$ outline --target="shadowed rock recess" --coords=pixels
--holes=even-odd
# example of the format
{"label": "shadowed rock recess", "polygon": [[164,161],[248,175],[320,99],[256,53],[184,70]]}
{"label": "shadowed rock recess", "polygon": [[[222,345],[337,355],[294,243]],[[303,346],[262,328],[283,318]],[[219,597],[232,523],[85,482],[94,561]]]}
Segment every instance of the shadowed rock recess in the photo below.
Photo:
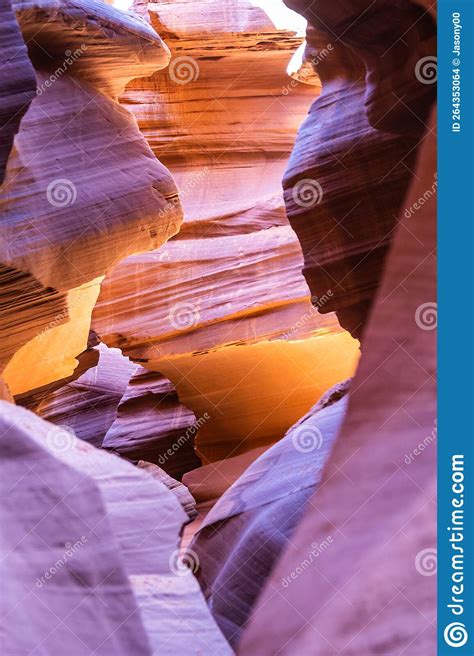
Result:
{"label": "shadowed rock recess", "polygon": [[2,495],[2,644],[7,655],[136,656],[401,655],[431,656],[435,651],[436,441],[436,17],[429,1],[390,0],[274,0],[136,0],[128,12],[97,0],[0,0],[0,435]]}

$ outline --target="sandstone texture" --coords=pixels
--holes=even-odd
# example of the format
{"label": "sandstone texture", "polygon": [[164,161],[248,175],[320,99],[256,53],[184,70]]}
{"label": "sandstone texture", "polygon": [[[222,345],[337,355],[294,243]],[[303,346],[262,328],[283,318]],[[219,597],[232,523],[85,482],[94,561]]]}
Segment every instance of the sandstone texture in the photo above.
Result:
{"label": "sandstone texture", "polygon": [[0,4],[0,39],[1,49],[0,96],[0,185],[3,181],[6,164],[13,144],[13,140],[23,116],[35,95],[36,83],[35,73],[27,54],[27,50],[19,29],[14,13],[8,0],[3,0]]}
{"label": "sandstone texture", "polygon": [[[156,160],[131,115],[117,103],[117,96],[128,81],[138,75],[147,75],[169,63],[169,51],[159,37],[146,23],[99,2],[20,2],[13,7],[37,80],[37,94],[20,122],[7,163],[0,201],[2,217],[0,251],[2,286],[2,358],[5,381],[14,395],[71,375],[77,363],[75,357],[85,349],[90,323],[90,315],[100,289],[100,278],[126,255],[158,246],[178,230],[182,216],[174,181],[165,167]],[[172,202],[173,210],[161,217],[160,209]]]}
{"label": "sandstone texture", "polygon": [[431,656],[436,650],[436,169],[436,12],[427,0],[348,0],[308,2],[301,0],[136,0],[127,12],[100,0],[0,0],[0,434],[2,571],[1,642],[7,655],[185,656],[301,656]]}
{"label": "sandstone texture", "polygon": [[[120,101],[136,115],[139,126],[156,155],[169,167],[178,184],[186,219],[179,233],[160,249],[124,259],[104,280],[91,325],[107,345],[120,348],[131,359],[166,376],[175,385],[182,403],[192,410],[201,424],[196,441],[197,453],[205,465],[269,446],[306,412],[327,388],[353,373],[358,355],[358,343],[340,328],[334,313],[323,316],[316,309],[326,304],[334,293],[331,286],[311,306],[309,290],[301,274],[302,260],[300,245],[286,218],[280,183],[298,126],[319,87],[290,79],[285,69],[303,38],[288,29],[277,28],[263,9],[246,0],[239,2],[162,2],[148,5],[151,24],[164,36],[173,56],[168,70],[129,84]],[[144,4],[136,8],[146,14]],[[152,102],[159,95],[160,103]]]}
{"label": "sandstone texture", "polygon": [[[179,550],[179,537],[186,515],[177,498],[157,477],[83,441],[37,417],[29,411],[0,401],[3,497],[8,501],[2,508],[3,574],[7,595],[2,597],[2,610],[10,616],[2,642],[7,653],[17,655],[33,652],[40,646],[44,653],[85,654],[87,650],[102,654],[202,654],[208,649],[224,654],[232,653],[212,619],[191,569],[187,568]],[[18,562],[22,563],[21,576],[13,578],[9,575]],[[10,492],[19,488],[18,508]],[[24,631],[24,616],[29,616],[30,630]],[[28,484],[24,483],[25,467],[29,473]]]}

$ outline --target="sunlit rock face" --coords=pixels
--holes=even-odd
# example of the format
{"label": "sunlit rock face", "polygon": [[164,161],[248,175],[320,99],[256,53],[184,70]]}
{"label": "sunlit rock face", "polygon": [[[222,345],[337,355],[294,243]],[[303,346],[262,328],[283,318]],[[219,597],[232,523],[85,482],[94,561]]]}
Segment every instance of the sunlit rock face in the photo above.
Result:
{"label": "sunlit rock face", "polygon": [[300,241],[304,257],[304,275],[313,295],[319,297],[330,287],[334,293],[320,312],[335,311],[342,325],[357,337],[361,337],[382,274],[384,263],[393,235],[398,215],[410,182],[415,163],[419,138],[385,132],[370,125],[364,103],[367,88],[364,62],[357,53],[334,39],[330,32],[310,27],[307,34],[308,45],[306,57],[312,61],[323,84],[323,92],[313,104],[299,132],[283,181],[288,218]]}
{"label": "sunlit rock face", "polygon": [[[179,536],[187,516],[177,496],[156,475],[145,468],[138,468],[67,434],[28,411],[2,401],[0,407],[2,487],[2,535],[6,554],[2,561],[2,610],[9,618],[3,637],[3,647],[13,656],[34,652],[40,644],[45,653],[83,655],[85,649],[105,656],[139,654],[146,656],[213,653],[228,655],[232,653],[210,614],[191,569],[185,570],[179,560]],[[25,614],[29,620],[29,631],[24,630]]]}
{"label": "sunlit rock face", "polygon": [[[427,575],[419,561],[425,552],[432,553],[436,543],[436,336],[434,316],[436,309],[436,198],[434,194],[411,218],[401,214],[377,300],[365,332],[360,365],[351,387],[347,416],[324,472],[322,483],[313,496],[290,544],[269,578],[238,648],[238,654],[262,656],[285,646],[284,654],[316,653],[327,656],[335,653],[372,654],[404,652],[425,654],[436,653],[436,577]],[[420,152],[414,178],[404,205],[409,208],[431,186],[436,164],[435,117],[431,118]],[[312,553],[312,544],[322,542],[329,535],[333,537],[330,547],[319,554],[314,567],[302,567]],[[286,618],[269,634],[265,628],[279,616]],[[420,442],[428,445],[418,457]],[[285,588],[281,582],[291,580]]]}
{"label": "sunlit rock face", "polygon": [[9,0],[0,0],[0,40],[2,44],[0,58],[0,185],[3,181],[5,166],[13,144],[13,140],[23,116],[35,95],[36,85],[36,80],[33,68],[27,54],[27,50],[22,37],[13,11]]}
{"label": "sunlit rock face", "polygon": [[[90,315],[99,291],[101,278],[115,263],[127,255],[158,246],[178,230],[182,215],[175,184],[167,169],[157,161],[138,129],[135,120],[116,100],[126,83],[137,75],[148,75],[169,63],[169,51],[159,37],[147,24],[99,2],[20,2],[13,7],[37,77],[37,94],[23,118],[8,160],[0,200],[2,216],[0,256],[2,281],[2,359],[5,381],[15,395],[70,375],[77,363],[74,357],[84,350],[89,330]],[[164,215],[159,212],[166,206],[172,208]]]}
{"label": "sunlit rock face", "polygon": [[[111,349],[100,342],[79,357],[80,364],[71,380],[66,380],[17,396],[15,402],[34,411],[42,417],[63,429],[72,431],[75,436],[94,445],[114,452],[133,462],[144,461],[158,465],[171,476],[180,479],[184,473],[201,464],[194,450],[194,438],[199,428],[194,414],[180,402],[175,389],[171,382],[158,373],[144,369],[123,356],[119,349]],[[81,374],[78,370],[81,366],[85,369]]]}
{"label": "sunlit rock face", "polygon": [[435,300],[435,198],[407,214],[435,181],[434,117],[425,127],[434,89],[414,75],[420,57],[432,55],[434,17],[420,3],[362,0],[308,3],[290,0],[310,20],[305,62],[287,65],[302,40],[264,0],[184,0],[136,3],[141,20],[92,0],[40,0],[15,5],[21,33],[1,3],[0,16],[8,27],[7,65],[0,73],[0,102],[9,92],[9,76],[18,76],[18,94],[8,98],[5,115],[13,118],[0,137],[0,165],[7,158],[1,199],[0,299],[3,375],[0,385],[0,461],[6,553],[2,566],[2,613],[9,615],[5,645],[12,656],[34,653],[115,656],[232,655],[305,654],[357,656],[435,653],[435,579],[416,572],[418,555],[435,544],[435,334],[429,322]]}
{"label": "sunlit rock face", "polygon": [[[151,23],[166,39],[172,53],[169,70],[130,84],[120,100],[136,115],[140,128],[158,157],[169,166],[178,182],[186,219],[179,234],[159,250],[125,259],[106,278],[93,315],[93,326],[105,344],[121,348],[127,356],[166,376],[176,387],[181,401],[202,421],[196,442],[198,453],[204,463],[223,460],[272,443],[309,409],[327,388],[353,372],[358,352],[357,342],[341,329],[333,313],[323,318],[310,304],[309,291],[300,272],[303,265],[299,243],[286,218],[281,191],[281,180],[296,131],[319,87],[303,84],[289,77],[286,70],[292,54],[303,40],[293,32],[276,27],[262,9],[247,1],[238,2],[161,2],[148,5]],[[330,286],[315,304],[322,307],[334,293]]]}
{"label": "sunlit rock face", "polygon": [[171,49],[171,62],[167,71],[130,84],[120,100],[137,116],[139,126],[157,157],[171,169],[179,187],[186,220],[222,217],[231,212],[247,210],[269,195],[281,192],[281,178],[298,128],[317,89],[289,80],[286,70],[292,55],[303,40],[290,29],[277,28],[265,11],[250,0],[190,0],[139,4],[143,12],[147,9],[152,25]]}
{"label": "sunlit rock face", "polygon": [[[420,443],[436,439],[435,336],[422,315],[435,299],[436,202],[434,192],[420,213],[407,219],[405,208],[436,186],[434,120],[426,115],[434,99],[432,88],[418,96],[419,81],[411,81],[416,71],[403,61],[400,74],[382,84],[393,82],[395,91],[405,90],[414,118],[405,121],[406,110],[388,112],[386,120],[376,123],[383,101],[391,104],[383,89],[374,91],[376,76],[373,70],[365,82],[370,59],[344,40],[323,52],[330,40],[312,26],[308,31],[308,59],[313,60],[324,87],[300,133],[283,183],[289,218],[302,243],[307,281],[316,298],[331,278],[336,291],[324,309],[336,310],[342,323],[359,337],[363,332],[361,364],[350,389],[348,411],[344,418],[346,398],[311,413],[287,432],[285,438],[259,456],[225,493],[206,517],[191,547],[202,556],[201,584],[218,623],[239,654],[265,656],[269,653],[302,654],[373,654],[402,652],[433,653],[437,647],[434,627],[436,591],[434,577],[422,576],[414,565],[422,552],[436,543],[435,493],[436,451],[434,444],[420,460],[412,457]],[[433,23],[430,15],[407,3],[396,8],[397,29],[420,16],[417,52],[422,53],[432,45]],[[372,44],[367,34],[376,27],[375,17],[369,12],[366,26],[361,15],[359,27],[368,53],[379,52],[380,44]],[[386,13],[375,36],[383,37],[391,15],[389,3],[371,3]],[[329,7],[328,17],[347,8],[346,29],[352,14],[345,2]],[[298,458],[307,465],[298,472]],[[275,630],[275,617],[284,618]],[[277,466],[287,463],[280,476]]]}
{"label": "sunlit rock face", "polygon": [[[235,646],[238,642],[263,585],[286,547],[291,546],[291,538],[315,490],[320,482],[325,464],[332,450],[346,411],[348,382],[334,387],[311,409],[309,413],[293,426],[283,438],[257,458],[231,486],[207,515],[190,547],[198,555],[201,565],[198,579],[215,618],[228,641]],[[324,543],[329,547],[332,537]]]}
{"label": "sunlit rock face", "polygon": [[76,379],[51,390],[43,389],[30,395],[26,394],[17,397],[17,402],[33,410],[43,418],[63,428],[71,430],[77,437],[96,446],[101,446],[107,431],[115,420],[117,407],[137,366],[122,356],[118,349],[109,349],[103,343],[92,348],[96,363]]}

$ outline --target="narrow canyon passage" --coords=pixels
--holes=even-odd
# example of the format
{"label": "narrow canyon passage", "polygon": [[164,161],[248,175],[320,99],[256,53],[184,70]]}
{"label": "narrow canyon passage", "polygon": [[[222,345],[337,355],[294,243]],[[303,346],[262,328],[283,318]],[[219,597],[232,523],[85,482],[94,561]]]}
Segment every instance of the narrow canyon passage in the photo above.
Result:
{"label": "narrow canyon passage", "polygon": [[[317,11],[301,2],[163,0],[107,3],[97,0],[0,0],[0,37],[6,45],[0,77],[1,133],[0,321],[2,361],[0,415],[4,477],[5,591],[1,612],[8,618],[4,638],[8,654],[147,655],[400,654],[411,645],[423,656],[433,653],[434,580],[412,572],[417,554],[434,543],[435,449],[407,463],[407,455],[436,430],[435,345],[429,319],[435,292],[435,192],[417,213],[405,212],[436,181],[432,84],[420,76],[417,62],[433,55],[435,16],[428,4],[396,3],[391,54],[385,27],[392,8],[387,0],[319,3]],[[21,630],[27,614],[31,630]]]}

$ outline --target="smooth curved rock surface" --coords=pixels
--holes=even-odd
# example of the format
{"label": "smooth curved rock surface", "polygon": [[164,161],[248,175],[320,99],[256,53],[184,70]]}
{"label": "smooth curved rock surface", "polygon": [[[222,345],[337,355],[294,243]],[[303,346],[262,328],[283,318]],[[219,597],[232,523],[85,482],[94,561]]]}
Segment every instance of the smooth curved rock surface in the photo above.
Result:
{"label": "smooth curved rock surface", "polygon": [[29,408],[44,419],[56,425],[69,429],[79,438],[98,447],[103,445],[104,437],[117,416],[117,408],[137,367],[121,354],[118,349],[110,349],[102,343],[92,349],[97,358],[97,364],[89,368],[78,378],[55,389],[38,394],[25,395],[16,400],[19,404]]}
{"label": "smooth curved rock surface", "polygon": [[118,405],[115,419],[105,434],[102,446],[133,460],[145,460],[160,466],[167,474],[180,480],[185,473],[201,465],[195,450],[195,437],[199,429],[199,424],[194,414],[180,402],[176,390],[171,382],[158,373],[137,366]]}
{"label": "smooth curved rock surface", "polygon": [[310,27],[307,34],[309,55],[323,83],[323,92],[313,104],[298,134],[283,182],[288,218],[300,241],[305,261],[303,272],[313,297],[319,298],[330,288],[334,293],[320,311],[324,313],[335,311],[342,325],[356,337],[361,338],[383,271],[385,259],[393,237],[398,215],[412,177],[419,138],[392,134],[373,128],[368,121],[364,100],[367,88],[364,63],[354,51],[340,43],[333,44],[331,33]]}
{"label": "smooth curved rock surface", "polygon": [[[169,63],[169,50],[148,24],[100,2],[48,1],[15,4],[17,18],[35,68],[38,84],[37,95],[24,116],[8,161],[0,201],[3,217],[0,251],[2,270],[10,290],[2,309],[5,338],[2,342],[2,360],[7,366],[3,377],[14,395],[70,375],[77,363],[74,357],[84,350],[90,325],[90,315],[100,289],[101,278],[116,262],[130,254],[159,246],[178,230],[182,216],[175,183],[166,168],[156,160],[130,114],[116,102],[116,97],[128,81],[138,75],[147,75]],[[19,331],[15,330],[15,315],[22,318]],[[159,212],[169,205],[173,208],[164,215]]]}
{"label": "smooth curved rock surface", "polygon": [[[279,441],[258,458],[225,493],[207,515],[190,547],[199,557],[201,565],[199,580],[204,594],[216,620],[231,645],[237,644],[259,594],[264,584],[285,548],[291,545],[291,538],[309,503],[321,479],[324,466],[330,454],[342,423],[347,405],[347,385],[339,385],[331,391]],[[328,548],[332,540],[330,535],[324,542]]]}
{"label": "smooth curved rock surface", "polygon": [[0,71],[0,185],[3,181],[5,168],[13,143],[13,139],[18,129],[23,116],[35,95],[36,81],[34,70],[29,60],[26,47],[24,43],[13,11],[9,0],[0,0],[0,42],[1,48]]}
{"label": "smooth curved rock surface", "polygon": [[62,462],[48,445],[55,428],[29,412],[2,401],[0,407],[2,490],[2,616],[8,615],[8,621],[2,622],[2,647],[10,656],[22,656],[40,649],[47,654],[67,653],[73,656],[83,656],[84,650],[94,651],[101,656],[128,656],[131,652],[152,655],[119,548],[98,484],[89,476]]}
{"label": "smooth curved rock surface", "polygon": [[[426,654],[436,651],[435,615],[436,577],[419,575],[414,566],[420,550],[433,548],[436,543],[435,479],[436,475],[436,334],[436,303],[436,199],[434,195],[409,218],[401,216],[382,282],[364,340],[361,362],[351,388],[348,415],[326,469],[322,484],[295,533],[291,547],[284,553],[260,597],[254,614],[239,646],[239,653],[251,656],[278,650],[285,655],[317,652],[322,656],[403,652]],[[435,116],[421,148],[415,177],[405,202],[408,209],[430,187],[435,171],[436,159]],[[307,557],[313,541],[320,541],[327,535],[328,527],[333,531],[334,541],[318,560],[318,565],[297,578],[282,593],[280,581],[297,569]],[[414,458],[414,450],[427,439],[430,446]],[[275,625],[273,618],[284,615],[286,622]],[[266,629],[271,621],[274,627],[271,635]]]}
{"label": "smooth curved rock surface", "polygon": [[194,449],[194,439],[198,429],[194,414],[180,403],[177,393],[171,382],[158,373],[146,370],[123,356],[119,349],[110,349],[102,343],[91,348],[81,359],[85,371],[72,379],[16,397],[16,401],[52,423],[70,429],[80,439],[123,456],[130,461],[144,460],[161,465],[168,474],[180,479],[184,473],[201,465]]}
{"label": "smooth curved rock surface", "polygon": [[351,48],[362,58],[366,71],[366,86],[365,103],[368,119],[372,127],[384,131],[417,135],[420,139],[426,130],[431,107],[436,98],[436,36],[436,23],[433,16],[433,3],[426,8],[421,3],[402,0],[342,0],[335,2],[308,3],[304,0],[283,0],[287,6],[305,16],[309,24],[319,28],[329,29],[332,36],[330,40],[336,43],[340,41]]}
{"label": "smooth curved rock surface", "polygon": [[[93,317],[93,326],[106,344],[123,349],[124,353],[147,368],[160,372],[174,383],[181,400],[200,419],[209,416],[199,431],[196,442],[198,453],[205,464],[269,446],[314,405],[319,396],[330,386],[353,373],[359,346],[339,326],[333,313],[324,317],[310,304],[309,291],[301,274],[302,263],[300,246],[286,219],[280,182],[298,125],[319,88],[298,82],[287,75],[287,66],[303,37],[274,25],[266,12],[249,1],[140,3],[140,10],[166,39],[173,56],[168,70],[129,84],[120,101],[136,115],[140,128],[158,157],[169,166],[178,183],[186,219],[179,234],[159,250],[125,259],[106,277]],[[314,303],[319,307],[327,303],[333,291],[331,286]]]}
{"label": "smooth curved rock surface", "polygon": [[[58,595],[55,578],[41,587],[41,591],[52,588],[53,596],[44,596],[41,606],[39,600],[30,601],[33,610],[48,608],[56,614],[59,630],[52,631],[49,623],[43,624],[37,615],[36,628],[44,627],[46,634],[33,636],[41,645],[42,639],[49,640],[50,653],[59,653],[59,638],[68,646],[68,653],[83,654],[84,644],[99,654],[119,653],[168,654],[184,653],[197,655],[208,649],[224,654],[232,653],[210,616],[192,571],[184,567],[179,559],[179,537],[186,515],[176,496],[155,477],[124,461],[86,443],[40,419],[28,411],[1,402],[0,415],[4,428],[9,430],[9,438],[1,442],[8,452],[15,451],[13,472],[17,477],[13,482],[19,484],[18,465],[27,467],[28,459],[21,447],[27,442],[34,445],[29,451],[33,482],[39,478],[39,464],[31,460],[39,451],[47,455],[42,459],[41,481],[48,480],[53,485],[68,474],[73,485],[64,493],[63,504],[67,507],[71,499],[77,499],[71,509],[76,523],[85,522],[84,537],[69,561],[60,568],[63,584],[74,572],[77,556],[80,563],[87,563],[90,571],[99,570],[97,552],[88,551],[90,534],[99,531],[102,551],[111,542],[115,548],[113,554],[105,554],[104,571],[111,578],[110,567],[115,564],[110,582],[97,578],[88,585],[88,571],[77,571],[84,608],[84,619],[77,628],[78,639],[84,639],[79,650],[69,636],[68,617],[72,632],[78,595],[77,585],[64,588],[63,596]],[[31,533],[37,544],[42,539],[50,546],[59,539],[53,529],[57,502],[56,496],[38,495],[36,504],[24,503],[22,509],[33,523]],[[91,621],[85,601],[96,599],[90,592],[96,585],[114,594],[114,599]],[[51,552],[40,548],[41,557],[33,560],[29,551],[32,547],[31,537],[23,547],[29,574],[44,557],[51,558]],[[101,643],[103,637],[97,629],[97,617],[110,615],[106,638],[111,646]],[[96,495],[78,496],[73,488],[87,482]],[[90,513],[97,523],[84,515],[89,509],[91,497],[97,510]],[[15,643],[21,644],[26,632],[18,631],[23,637],[15,635]],[[26,653],[15,645],[10,653]],[[16,616],[21,618],[21,602],[16,610]],[[110,534],[108,539],[102,534],[107,528]],[[26,439],[16,441],[17,435],[21,435]],[[49,518],[49,505],[54,514]],[[10,568],[7,579],[12,581]],[[136,633],[127,635],[133,628]],[[121,577],[121,589],[117,588]],[[102,509],[102,518],[97,516]]]}

